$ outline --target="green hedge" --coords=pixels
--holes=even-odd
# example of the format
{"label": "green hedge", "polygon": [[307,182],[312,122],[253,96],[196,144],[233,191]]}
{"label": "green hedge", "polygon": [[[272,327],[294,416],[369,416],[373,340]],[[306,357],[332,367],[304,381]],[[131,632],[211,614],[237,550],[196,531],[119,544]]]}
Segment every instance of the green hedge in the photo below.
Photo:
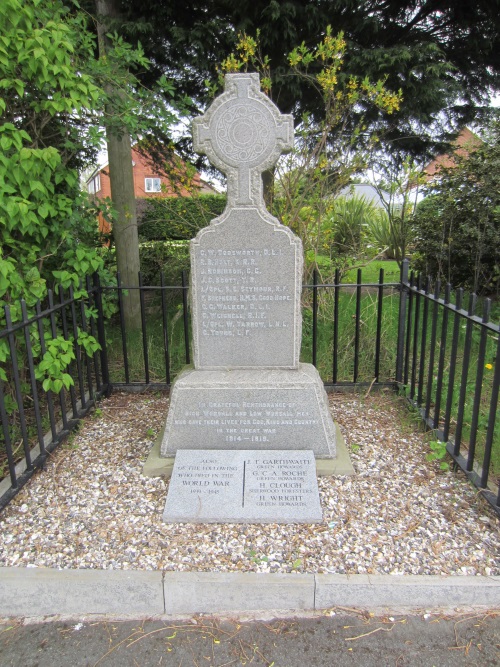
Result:
{"label": "green hedge", "polygon": [[226,195],[201,195],[193,197],[187,197],[153,198],[138,200],[138,212],[139,236],[142,241],[164,240],[168,239],[175,240],[188,240],[194,237],[200,229],[208,225],[212,219],[220,215],[224,211],[226,204]]}
{"label": "green hedge", "polygon": [[149,241],[140,243],[139,249],[140,255],[141,272],[143,277],[144,284],[149,286],[160,285],[160,272],[164,272],[166,285],[181,285],[181,275],[183,270],[189,271],[190,266],[189,247],[189,241],[181,240],[174,241],[168,240],[166,241]]}

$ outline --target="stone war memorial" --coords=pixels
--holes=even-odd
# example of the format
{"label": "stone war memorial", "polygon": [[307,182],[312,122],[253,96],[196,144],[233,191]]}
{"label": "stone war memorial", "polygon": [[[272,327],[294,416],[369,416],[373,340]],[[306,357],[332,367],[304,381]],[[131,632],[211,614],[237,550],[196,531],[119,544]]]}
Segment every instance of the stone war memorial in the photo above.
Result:
{"label": "stone war memorial", "polygon": [[225,211],[191,241],[191,302],[194,366],[185,368],[172,386],[169,412],[159,446],[146,462],[144,474],[168,475],[173,468],[164,516],[165,521],[302,522],[322,521],[316,474],[352,474],[352,468],[340,435],[330,415],[325,389],[315,366],[299,362],[302,329],[301,304],[303,257],[301,240],[267,211],[263,199],[262,171],[272,168],[281,154],[293,148],[293,116],[281,114],[269,98],[261,92],[258,74],[227,74],[224,91],[193,124],[193,147],[227,176],[228,203]]}

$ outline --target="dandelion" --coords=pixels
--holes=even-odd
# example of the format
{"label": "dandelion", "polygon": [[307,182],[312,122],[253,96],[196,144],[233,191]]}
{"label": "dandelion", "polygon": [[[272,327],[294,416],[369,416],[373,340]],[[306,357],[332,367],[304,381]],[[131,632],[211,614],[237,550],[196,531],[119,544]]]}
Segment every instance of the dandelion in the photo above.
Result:
{"label": "dandelion", "polygon": [[493,365],[491,363],[487,363],[486,365],[485,363],[485,367],[487,370],[491,370],[493,369]]}

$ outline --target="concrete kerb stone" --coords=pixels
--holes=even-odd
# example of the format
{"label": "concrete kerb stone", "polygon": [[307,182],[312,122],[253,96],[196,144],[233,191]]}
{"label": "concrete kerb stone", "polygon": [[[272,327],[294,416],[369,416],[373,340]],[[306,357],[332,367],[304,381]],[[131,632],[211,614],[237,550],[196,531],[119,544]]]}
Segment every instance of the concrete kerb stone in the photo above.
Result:
{"label": "concrete kerb stone", "polygon": [[338,606],[365,609],[409,609],[500,608],[500,577],[357,575],[183,572],[139,571],[54,570],[49,568],[28,568],[0,567],[0,617],[25,617],[103,615],[142,617],[204,613],[240,613],[277,610],[291,612],[318,611]]}
{"label": "concrete kerb stone", "polygon": [[150,616],[164,613],[164,603],[162,573],[153,571],[57,570],[49,568],[26,568],[6,567],[0,569],[0,616],[34,616],[96,614],[126,614],[140,616]]}
{"label": "concrete kerb stone", "polygon": [[165,610],[166,614],[240,612],[275,609],[284,609],[295,610],[314,609],[314,595],[315,583],[313,574],[302,574],[216,573],[203,572],[197,573],[170,572],[165,574]]}
{"label": "concrete kerb stone", "polygon": [[335,606],[359,607],[418,608],[426,609],[485,606],[491,608],[500,607],[500,582],[494,578],[483,577],[410,575],[399,576],[391,575],[336,575],[316,574],[315,609],[325,609]]}

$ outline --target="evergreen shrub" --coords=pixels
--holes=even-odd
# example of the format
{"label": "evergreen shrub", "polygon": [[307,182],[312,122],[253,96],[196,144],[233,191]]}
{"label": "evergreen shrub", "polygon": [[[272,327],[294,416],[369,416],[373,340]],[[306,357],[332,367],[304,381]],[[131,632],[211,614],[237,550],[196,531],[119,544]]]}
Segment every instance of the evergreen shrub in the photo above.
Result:
{"label": "evergreen shrub", "polygon": [[212,219],[220,215],[224,211],[227,199],[225,195],[199,195],[201,196],[186,197],[152,198],[139,200],[138,210],[142,212],[138,221],[139,227],[139,234],[141,241],[188,240],[194,237],[198,231],[209,224]]}
{"label": "evergreen shrub", "polygon": [[188,271],[190,266],[189,251],[189,241],[185,240],[168,240],[166,241],[148,241],[140,243],[139,249],[140,255],[141,271],[143,278],[143,284],[150,286],[160,285],[160,274],[163,270],[166,285],[181,285],[181,275],[183,270]]}

